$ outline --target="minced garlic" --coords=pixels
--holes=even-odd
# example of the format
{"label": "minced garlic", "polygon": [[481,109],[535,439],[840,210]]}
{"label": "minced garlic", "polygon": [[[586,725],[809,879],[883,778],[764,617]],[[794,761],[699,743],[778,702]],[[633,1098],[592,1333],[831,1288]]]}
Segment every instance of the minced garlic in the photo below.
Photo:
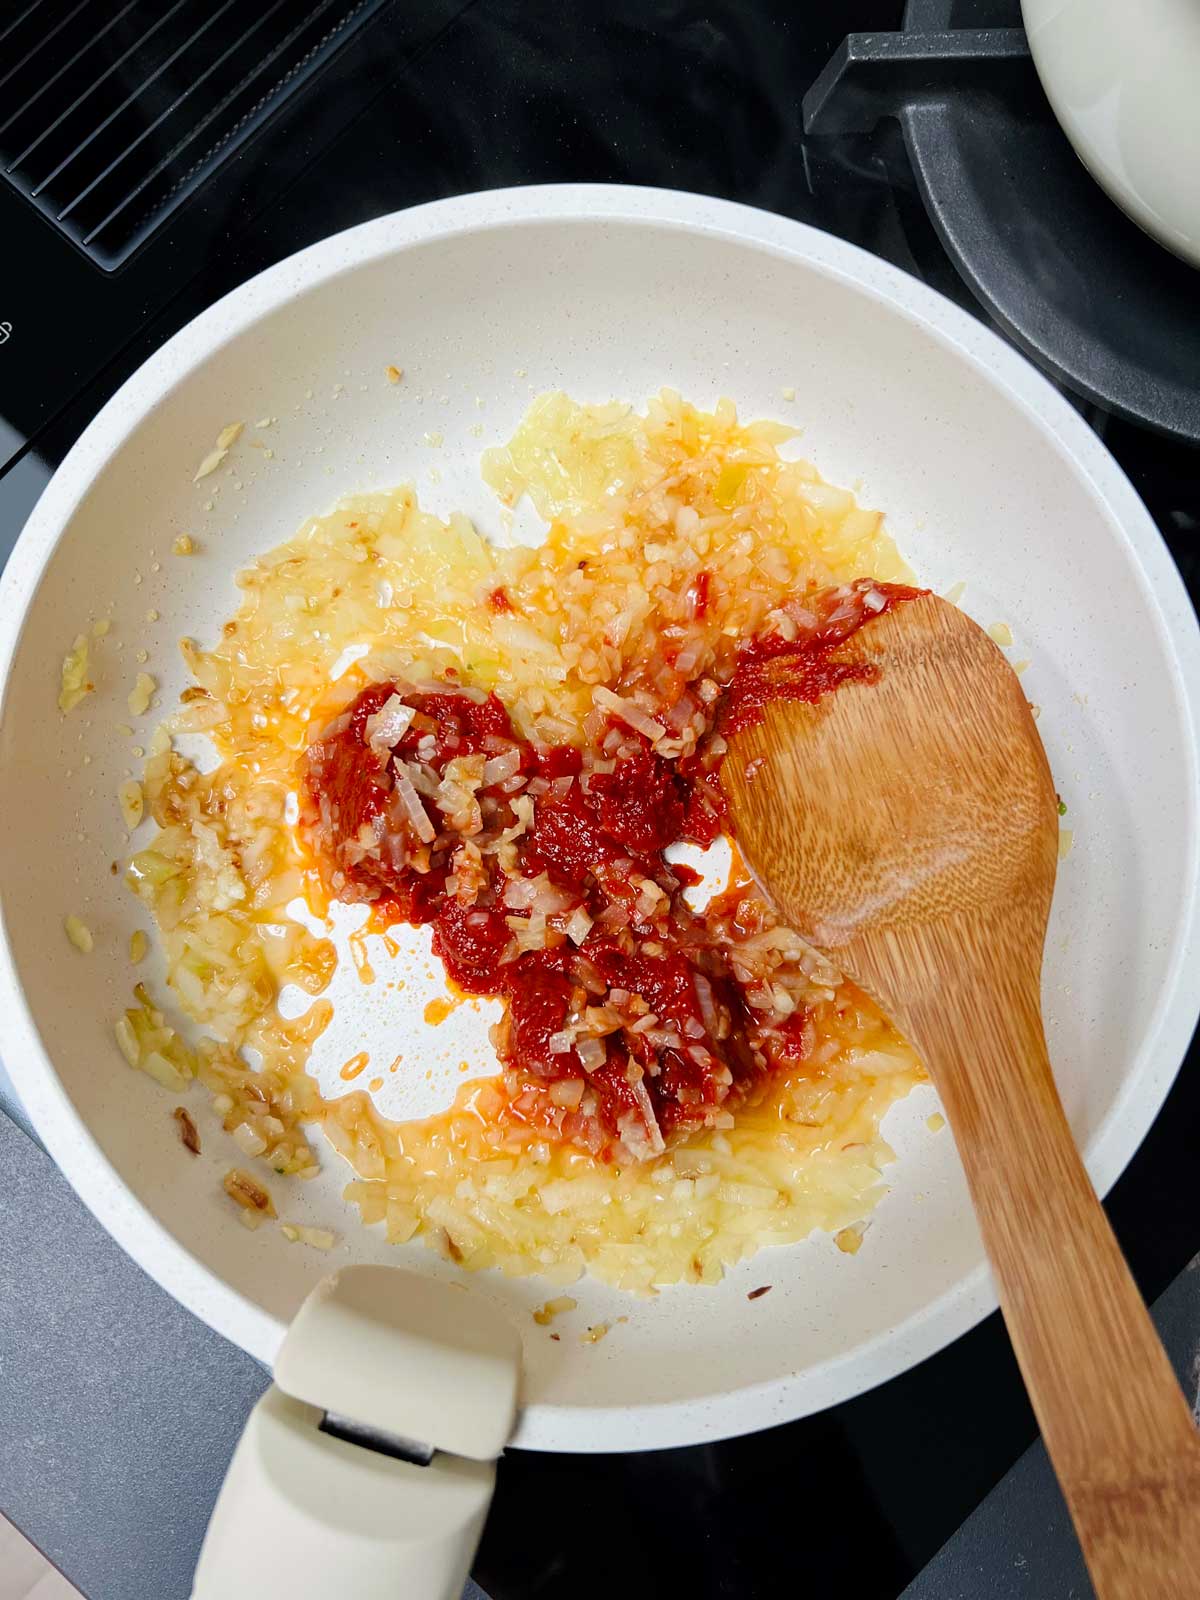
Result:
{"label": "minced garlic", "polygon": [[225,459],[228,453],[226,449],[217,449],[206,455],[200,464],[194,476],[193,482],[198,482],[217,470]]}
{"label": "minced garlic", "polygon": [[557,1316],[576,1309],[578,1303],[574,1298],[563,1296],[548,1300],[531,1314],[535,1323],[547,1327]]}
{"label": "minced garlic", "polygon": [[88,677],[88,639],[84,633],[76,637],[71,650],[63,660],[61,671],[61,682],[58,704],[60,712],[67,713],[83,700],[95,687]]}
{"label": "minced garlic", "polygon": [[138,674],[134,688],[128,696],[128,709],[130,714],[135,717],[143,715],[149,708],[153,694],[157,688],[157,681],[150,675],[143,672]]}
{"label": "minced garlic", "polygon": [[337,1235],[330,1229],[298,1225],[285,1222],[281,1224],[281,1230],[285,1238],[290,1242],[298,1242],[319,1250],[326,1251],[333,1249],[337,1242]]}
{"label": "minced garlic", "polygon": [[118,791],[118,796],[122,817],[127,829],[131,832],[141,823],[144,812],[144,798],[141,783],[131,779],[122,783]]}

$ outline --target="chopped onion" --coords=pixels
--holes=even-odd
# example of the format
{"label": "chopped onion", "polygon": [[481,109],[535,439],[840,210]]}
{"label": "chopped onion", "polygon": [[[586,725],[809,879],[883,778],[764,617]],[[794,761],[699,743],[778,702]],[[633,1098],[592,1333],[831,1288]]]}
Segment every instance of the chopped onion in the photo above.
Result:
{"label": "chopped onion", "polygon": [[[698,708],[696,700],[689,694],[684,694],[665,714],[665,721],[669,728],[678,733],[690,724]],[[675,663],[677,668],[682,674],[690,671],[695,662],[690,660],[685,667],[684,662],[685,657],[682,653]],[[692,652],[685,654],[692,656]]]}
{"label": "chopped onion", "polygon": [[484,704],[488,699],[488,692],[474,686],[461,683],[452,683],[440,678],[414,680],[413,687],[421,692],[442,695],[449,695],[468,699],[477,704]]}
{"label": "chopped onion", "polygon": [[337,1240],[335,1233],[329,1229],[285,1223],[281,1223],[281,1230],[285,1238],[290,1242],[298,1242],[323,1251],[333,1250]]}
{"label": "chopped onion", "polygon": [[378,711],[368,718],[365,725],[366,740],[372,751],[385,763],[389,760],[391,751],[400,741],[411,724],[416,713],[413,707],[406,704],[399,695],[393,694]]}
{"label": "chopped onion", "polygon": [[483,785],[488,786],[503,783],[517,773],[521,764],[521,753],[514,745],[510,750],[490,758],[485,764],[483,770]]}
{"label": "chopped onion", "polygon": [[156,1050],[150,1050],[143,1055],[139,1063],[141,1069],[166,1088],[177,1091],[186,1087],[188,1081],[186,1076],[177,1066]]}
{"label": "chopped onion", "polygon": [[719,1199],[725,1203],[747,1208],[762,1209],[774,1208],[780,1201],[779,1191],[761,1186],[725,1180],[721,1183],[718,1192]]}
{"label": "chopped onion", "polygon": [[[657,1155],[665,1149],[665,1144],[655,1116],[653,1106],[640,1074],[630,1086],[636,1098],[644,1123],[644,1133],[645,1145],[650,1154]],[[623,1137],[628,1141],[627,1135],[623,1129]]]}
{"label": "chopped onion", "polygon": [[436,832],[425,810],[421,800],[407,773],[398,768],[394,773],[394,792],[405,815],[411,824],[419,840],[425,843],[430,843],[436,838]]}
{"label": "chopped onion", "polygon": [[719,1025],[719,1017],[711,984],[703,974],[696,972],[694,976],[694,982],[705,1026],[710,1035],[716,1036]]}
{"label": "chopped onion", "polygon": [[232,1136],[241,1151],[249,1157],[254,1157],[262,1154],[267,1148],[266,1140],[246,1121],[241,1121],[232,1129]]}
{"label": "chopped onion", "polygon": [[549,1091],[550,1100],[556,1105],[568,1109],[578,1109],[586,1087],[582,1078],[568,1078],[554,1081],[551,1085]]}
{"label": "chopped onion", "polygon": [[604,1066],[607,1056],[606,1046],[601,1038],[585,1037],[576,1041],[575,1050],[586,1072],[593,1072]]}
{"label": "chopped onion", "polygon": [[784,609],[802,628],[810,630],[817,628],[818,622],[817,615],[807,608],[799,600],[793,600],[785,603]]}
{"label": "chopped onion", "polygon": [[574,898],[570,892],[557,888],[544,872],[533,878],[509,878],[505,885],[503,900],[505,907],[512,910],[532,910],[545,916],[566,911],[573,903]]}
{"label": "chopped onion", "polygon": [[628,1032],[639,1034],[649,1032],[658,1027],[658,1016],[652,1012],[648,1012],[630,1026]]}
{"label": "chopped onion", "polygon": [[593,697],[595,704],[607,710],[636,731],[641,733],[654,744],[665,736],[667,730],[662,723],[628,700],[624,699],[601,685],[594,690]]}
{"label": "chopped onion", "polygon": [[582,1021],[582,1031],[598,1036],[617,1031],[624,1026],[624,1017],[614,1008],[608,1005],[588,1006],[584,1011]]}
{"label": "chopped onion", "polygon": [[511,910],[529,909],[533,905],[537,895],[536,880],[522,878],[511,878],[506,882],[503,897],[503,904]]}
{"label": "chopped onion", "polygon": [[545,915],[539,912],[534,912],[527,918],[519,916],[509,916],[505,918],[507,926],[515,936],[519,953],[544,949],[547,941],[547,927]]}

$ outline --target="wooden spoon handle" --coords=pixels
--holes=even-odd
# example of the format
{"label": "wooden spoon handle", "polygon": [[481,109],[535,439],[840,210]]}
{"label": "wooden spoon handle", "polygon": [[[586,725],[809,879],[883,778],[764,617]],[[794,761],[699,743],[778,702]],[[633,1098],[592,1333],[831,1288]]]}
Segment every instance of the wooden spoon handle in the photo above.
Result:
{"label": "wooden spoon handle", "polygon": [[1097,1594],[1103,1600],[1195,1600],[1200,1594],[1200,1435],[1078,1153],[1053,1083],[1036,996],[1002,996],[993,991],[997,1004],[951,1018],[945,1005],[913,1019],[913,1036],[943,1096],[981,1224],[1009,1331],[1046,1444],[1068,1503]]}

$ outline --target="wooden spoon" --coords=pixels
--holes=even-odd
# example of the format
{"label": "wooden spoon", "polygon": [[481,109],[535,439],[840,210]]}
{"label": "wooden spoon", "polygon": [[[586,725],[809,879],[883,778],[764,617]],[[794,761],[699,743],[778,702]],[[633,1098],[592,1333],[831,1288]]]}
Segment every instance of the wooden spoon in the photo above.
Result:
{"label": "wooden spoon", "polygon": [[763,706],[761,723],[732,735],[722,775],[739,846],[757,881],[783,917],[876,1001],[917,1049],[945,1105],[966,1173],[1013,1344],[1100,1600],[1195,1600],[1200,1594],[1200,1442],[1186,1403],[1076,1150],[1052,1078],[1039,1006],[1042,952],[1057,863],[1058,817],[1054,784],[1030,708],[1008,663],[983,630],[951,605],[930,595],[906,601],[867,622],[836,651],[835,660],[874,663],[878,677],[847,682],[810,704],[775,700]]}

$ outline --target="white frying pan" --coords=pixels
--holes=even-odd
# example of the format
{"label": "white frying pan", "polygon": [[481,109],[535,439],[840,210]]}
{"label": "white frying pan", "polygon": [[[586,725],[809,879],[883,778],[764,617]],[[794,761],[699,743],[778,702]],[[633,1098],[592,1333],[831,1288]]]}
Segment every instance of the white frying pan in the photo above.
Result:
{"label": "white frying pan", "polygon": [[[561,386],[582,399],[643,398],[666,383],[703,403],[729,393],[745,414],[785,415],[804,426],[803,454],[889,515],[891,529],[922,580],[941,590],[965,579],[964,607],[982,623],[1008,622],[1076,838],[1061,873],[1047,951],[1045,1008],[1062,1098],[1101,1194],[1130,1159],[1165,1096],[1190,1036],[1199,997],[1197,788],[1199,645],[1192,608],[1147,513],[1096,437],[1051,386],[980,324],[907,276],[834,238],[771,215],[696,196],[610,187],[564,187],[473,195],[386,217],[317,245],[242,286],[178,334],[118,392],[64,462],[24,531],[1,589],[0,1004],[6,1065],[45,1142],[88,1205],[149,1273],[211,1325],[268,1363],[302,1299],[331,1264],[381,1261],[441,1279],[455,1272],[421,1246],[392,1250],[358,1227],[339,1195],[348,1173],[330,1153],[323,1178],[303,1187],[303,1220],[335,1227],[345,1242],[334,1260],[233,1225],[218,1181],[232,1154],[214,1133],[200,1161],[182,1160],[162,1091],[119,1059],[110,1028],[130,985],[125,950],[137,907],[108,871],[125,846],[114,794],[130,759],[114,735],[134,668],[103,669],[96,694],[64,721],[54,707],[61,656],[98,605],[113,599],[120,636],[148,647],[168,706],[185,682],[172,645],[182,633],[207,638],[234,606],[233,572],[345,492],[412,479],[435,510],[468,509],[485,529],[499,521],[475,471],[481,446],[507,437],[534,392]],[[825,1238],[760,1255],[713,1288],[679,1288],[643,1302],[583,1280],[576,1327],[629,1317],[600,1344],[550,1340],[529,1314],[549,1291],[535,1280],[473,1279],[470,1292],[505,1312],[525,1344],[516,1444],[571,1452],[672,1446],[777,1424],[861,1392],[942,1347],[996,1304],[951,1138],[926,1129],[934,1094],[921,1089],[891,1112],[884,1128],[899,1156],[861,1252],[845,1257]],[[395,1074],[383,1109],[411,1117],[450,1099],[463,1058],[488,1070],[487,1015],[462,1008],[435,1032],[424,1029],[423,962],[403,995],[340,978],[339,1028],[315,1063],[330,1092],[347,1055],[400,1034],[421,1042],[434,1076]],[[275,455],[213,493],[194,468],[225,423],[275,415]],[[66,913],[79,914],[97,935],[94,953],[80,957],[62,936]],[[170,538],[186,529],[204,546],[203,558],[171,560]],[[383,380],[389,362],[406,370],[402,385]]]}

